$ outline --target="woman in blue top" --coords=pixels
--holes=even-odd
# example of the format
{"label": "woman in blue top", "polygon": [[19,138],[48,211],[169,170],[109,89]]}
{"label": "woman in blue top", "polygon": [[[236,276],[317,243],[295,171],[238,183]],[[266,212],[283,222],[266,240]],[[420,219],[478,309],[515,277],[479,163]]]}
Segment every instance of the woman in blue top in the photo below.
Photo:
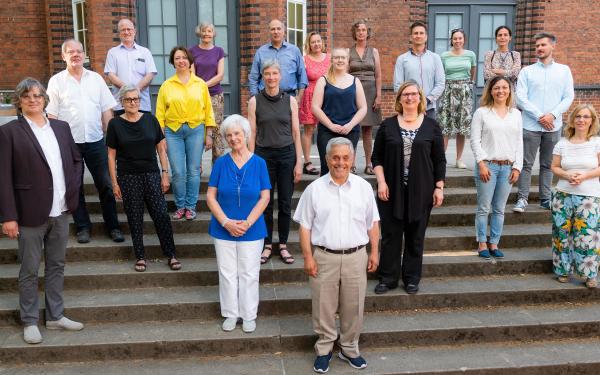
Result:
{"label": "woman in blue top", "polygon": [[250,152],[247,145],[251,133],[249,121],[240,115],[231,115],[221,124],[221,134],[231,148],[231,152],[216,160],[210,177],[207,194],[207,203],[212,215],[208,233],[214,238],[219,274],[219,288],[221,313],[225,320],[222,325],[223,331],[231,331],[235,329],[239,317],[243,319],[243,332],[253,332],[256,327],[256,319],[259,300],[259,285],[260,257],[267,231],[263,213],[269,201],[270,185],[267,167],[264,160]]}
{"label": "woman in blue top", "polygon": [[[311,109],[318,121],[317,146],[321,162],[321,176],[329,172],[326,160],[326,145],[330,139],[341,136],[350,139],[355,150],[360,136],[360,129],[359,124],[367,114],[367,104],[361,81],[348,73],[349,63],[349,50],[344,48],[334,48],[331,55],[331,63],[327,75],[318,79],[314,91]],[[352,172],[355,173],[356,169],[352,166]]]}

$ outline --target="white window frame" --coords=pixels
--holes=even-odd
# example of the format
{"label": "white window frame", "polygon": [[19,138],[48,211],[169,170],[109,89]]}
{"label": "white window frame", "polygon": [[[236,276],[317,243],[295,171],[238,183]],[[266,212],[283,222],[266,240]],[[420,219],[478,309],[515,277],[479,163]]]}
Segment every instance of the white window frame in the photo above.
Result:
{"label": "white window frame", "polygon": [[[85,62],[89,62],[89,58],[87,45],[88,41],[88,30],[85,18],[86,16],[86,7],[85,9],[86,0],[72,0],[73,27],[74,33],[74,39],[80,42],[83,46],[84,53],[85,57]],[[82,3],[84,16],[82,20],[79,20],[78,16],[77,6]],[[83,32],[84,36],[84,40],[80,40],[79,33]],[[81,22],[82,28],[78,29],[78,21],[82,21]]]}
{"label": "white window frame", "polygon": [[[302,33],[302,37],[300,45],[296,46],[303,52],[303,44],[306,37],[307,32],[306,27],[307,22],[306,17],[307,11],[306,0],[287,0],[287,4],[286,9],[289,9],[289,5],[292,4],[298,5],[302,5],[302,19],[303,23],[302,28],[295,27],[295,28],[290,27],[290,21],[288,18],[287,23],[286,38],[288,42],[295,45],[297,41],[290,41],[289,37],[290,31],[295,31],[296,33],[300,32]],[[294,22],[295,24],[295,19]]]}

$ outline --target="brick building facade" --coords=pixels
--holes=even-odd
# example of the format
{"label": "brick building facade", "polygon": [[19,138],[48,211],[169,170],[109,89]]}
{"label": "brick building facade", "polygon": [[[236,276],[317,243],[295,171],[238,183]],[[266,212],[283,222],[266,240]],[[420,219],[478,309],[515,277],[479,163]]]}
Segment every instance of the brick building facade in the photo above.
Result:
{"label": "brick building facade", "polygon": [[[441,2],[421,0],[305,0],[307,31],[319,30],[329,46],[352,46],[350,26],[356,19],[365,18],[373,29],[372,45],[380,50],[383,76],[384,113],[391,113],[393,97],[391,86],[395,58],[408,48],[408,24],[417,20],[428,22],[431,6],[442,3],[463,4],[512,4],[514,11],[514,48],[522,54],[524,65],[535,61],[531,36],[543,29],[556,34],[558,39],[556,54],[557,61],[568,64],[574,73],[577,101],[591,102],[600,109],[600,64],[595,63],[600,57],[600,30],[594,26],[600,17],[600,8],[595,0],[554,0],[476,1],[460,0]],[[46,82],[53,73],[65,68],[59,52],[63,39],[73,37],[73,0],[21,0],[6,3],[1,12],[0,34],[3,38],[0,53],[0,90],[11,90],[24,76],[32,76]],[[287,19],[287,0],[241,0],[235,2],[237,19],[228,22],[237,22],[239,33],[237,37],[239,84],[236,94],[240,97],[239,103],[245,103],[247,98],[246,79],[255,49],[268,40],[267,23],[272,18]],[[116,26],[119,19],[125,17],[136,19],[140,12],[139,0],[85,0],[89,65],[94,71],[102,72],[107,50],[118,42]],[[193,0],[173,0],[183,4]]]}

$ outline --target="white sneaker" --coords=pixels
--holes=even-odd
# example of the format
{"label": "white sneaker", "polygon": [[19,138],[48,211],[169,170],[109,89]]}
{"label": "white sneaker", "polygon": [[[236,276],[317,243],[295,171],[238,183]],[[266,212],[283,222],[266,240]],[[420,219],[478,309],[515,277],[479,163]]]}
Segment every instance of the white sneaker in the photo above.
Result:
{"label": "white sneaker", "polygon": [[467,167],[467,166],[462,160],[458,159],[457,158],[456,164],[456,168],[462,169],[466,169]]}
{"label": "white sneaker", "polygon": [[245,333],[251,333],[255,331],[256,327],[256,321],[254,320],[243,320],[243,324],[242,328]]}
{"label": "white sneaker", "polygon": [[79,322],[73,321],[65,317],[63,317],[56,321],[46,321],[46,328],[49,330],[59,330],[59,329],[71,331],[78,331],[83,329],[84,325]]}
{"label": "white sneaker", "polygon": [[513,208],[513,211],[522,213],[525,212],[526,209],[528,205],[528,203],[524,198],[523,200],[522,198],[517,201]]}
{"label": "white sneaker", "polygon": [[42,337],[37,325],[32,325],[24,327],[24,331],[23,336],[25,342],[29,344],[37,344],[42,342]]}
{"label": "white sneaker", "polygon": [[231,318],[226,318],[223,323],[222,326],[223,331],[229,332],[234,330],[236,327],[237,322],[237,318],[233,318],[229,317]]}

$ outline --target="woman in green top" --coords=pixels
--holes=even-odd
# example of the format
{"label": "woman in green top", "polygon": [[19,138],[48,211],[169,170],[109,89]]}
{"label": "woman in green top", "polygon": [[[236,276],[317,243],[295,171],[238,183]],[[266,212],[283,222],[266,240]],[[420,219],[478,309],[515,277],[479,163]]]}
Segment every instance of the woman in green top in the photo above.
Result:
{"label": "woman in green top", "polygon": [[473,91],[473,85],[476,75],[476,57],[474,51],[464,50],[465,36],[463,29],[455,29],[451,31],[450,44],[452,48],[441,55],[442,63],[444,67],[446,80],[445,89],[441,99],[441,107],[438,118],[444,137],[444,145],[447,150],[449,136],[456,135],[456,146],[457,152],[456,167],[464,169],[466,165],[461,159],[465,142],[465,135],[469,134],[472,113]]}

